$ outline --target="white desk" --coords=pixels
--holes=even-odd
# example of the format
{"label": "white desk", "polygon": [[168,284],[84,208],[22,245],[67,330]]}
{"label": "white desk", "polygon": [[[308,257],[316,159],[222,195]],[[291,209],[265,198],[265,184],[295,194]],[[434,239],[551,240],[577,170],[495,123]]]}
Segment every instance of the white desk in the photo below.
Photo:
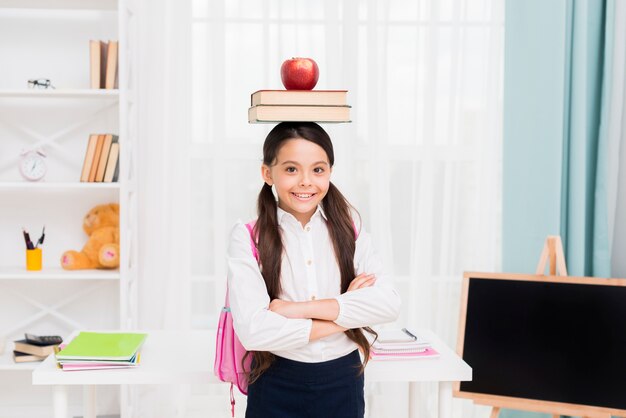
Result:
{"label": "white desk", "polygon": [[[84,418],[95,418],[95,385],[183,384],[195,384],[222,383],[213,375],[213,369],[215,346],[215,331],[174,332],[170,331],[148,331],[148,336],[142,350],[141,365],[134,369],[81,371],[65,372],[56,368],[54,357],[50,356],[32,372],[32,381],[34,385],[53,385],[54,418],[68,418],[67,385],[84,385]],[[451,418],[452,382],[472,380],[472,370],[463,360],[430,331],[420,330],[417,334],[430,340],[434,348],[441,354],[439,358],[399,361],[369,361],[365,376],[366,382],[410,382],[409,403],[409,417],[415,417],[417,408],[417,382],[439,382],[438,413],[439,418]]]}

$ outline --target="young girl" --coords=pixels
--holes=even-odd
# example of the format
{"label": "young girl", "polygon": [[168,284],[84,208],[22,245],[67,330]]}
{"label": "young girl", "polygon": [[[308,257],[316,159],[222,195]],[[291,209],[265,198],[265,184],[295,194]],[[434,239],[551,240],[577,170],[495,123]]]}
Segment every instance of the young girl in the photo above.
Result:
{"label": "young girl", "polygon": [[245,348],[253,353],[246,418],[359,417],[364,416],[363,369],[359,349],[363,354],[366,363],[369,356],[369,345],[362,329],[371,332],[367,327],[395,320],[399,313],[401,299],[383,272],[368,235],[354,217],[352,207],[330,180],[334,159],[333,146],[327,133],[318,124],[302,122],[282,122],[268,134],[263,147],[262,177],[265,182],[258,198],[258,217],[254,229],[259,255],[258,264],[251,250],[249,230],[240,222],[232,230],[228,254],[228,277],[231,309],[236,333]]}

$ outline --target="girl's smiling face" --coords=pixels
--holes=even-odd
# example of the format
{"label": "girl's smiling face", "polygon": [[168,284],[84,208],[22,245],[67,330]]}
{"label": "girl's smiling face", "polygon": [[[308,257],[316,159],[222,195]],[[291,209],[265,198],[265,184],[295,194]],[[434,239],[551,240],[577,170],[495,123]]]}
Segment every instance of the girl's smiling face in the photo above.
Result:
{"label": "girl's smiling face", "polygon": [[270,185],[274,185],[278,196],[278,206],[295,217],[303,226],[307,223],[328,191],[332,169],[327,155],[323,148],[313,142],[303,139],[289,139],[283,143],[277,154],[275,161],[269,166],[262,164],[262,175],[265,182]]}

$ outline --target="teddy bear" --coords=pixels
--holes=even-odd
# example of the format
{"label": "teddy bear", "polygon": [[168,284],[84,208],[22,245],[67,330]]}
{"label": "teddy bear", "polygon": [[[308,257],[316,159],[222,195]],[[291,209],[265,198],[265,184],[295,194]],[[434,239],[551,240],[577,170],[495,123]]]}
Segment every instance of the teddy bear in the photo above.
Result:
{"label": "teddy bear", "polygon": [[61,266],[67,270],[94,269],[112,269],[118,267],[120,260],[119,237],[119,205],[114,203],[95,206],[87,213],[83,220],[83,229],[89,237],[88,241],[80,252],[71,250],[64,252],[61,258]]}

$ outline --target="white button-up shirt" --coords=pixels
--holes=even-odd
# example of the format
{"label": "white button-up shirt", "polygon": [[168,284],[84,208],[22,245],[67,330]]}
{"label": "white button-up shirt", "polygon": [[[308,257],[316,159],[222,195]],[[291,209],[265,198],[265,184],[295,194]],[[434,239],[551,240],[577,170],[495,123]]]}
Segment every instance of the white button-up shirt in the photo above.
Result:
{"label": "white button-up shirt", "polygon": [[[335,321],[338,325],[348,328],[370,326],[393,321],[397,318],[400,308],[400,297],[383,271],[381,263],[373,248],[369,234],[357,225],[358,234],[354,259],[356,275],[362,273],[375,274],[377,279],[373,286],[341,294],[341,278],[323,210],[319,207],[305,227],[289,213],[279,208],[277,214],[284,247],[281,268],[281,280],[282,292],[278,298],[289,301],[307,301],[317,299],[335,298],[339,304],[339,315]],[[312,319],[290,319],[269,310],[270,301],[265,283],[251,248],[250,235],[244,223],[238,222],[232,230],[228,252],[228,279],[230,304],[235,331],[244,347],[250,351],[269,351],[281,357],[303,362],[320,362],[338,358],[355,350],[358,346],[342,332],[309,343]]]}

